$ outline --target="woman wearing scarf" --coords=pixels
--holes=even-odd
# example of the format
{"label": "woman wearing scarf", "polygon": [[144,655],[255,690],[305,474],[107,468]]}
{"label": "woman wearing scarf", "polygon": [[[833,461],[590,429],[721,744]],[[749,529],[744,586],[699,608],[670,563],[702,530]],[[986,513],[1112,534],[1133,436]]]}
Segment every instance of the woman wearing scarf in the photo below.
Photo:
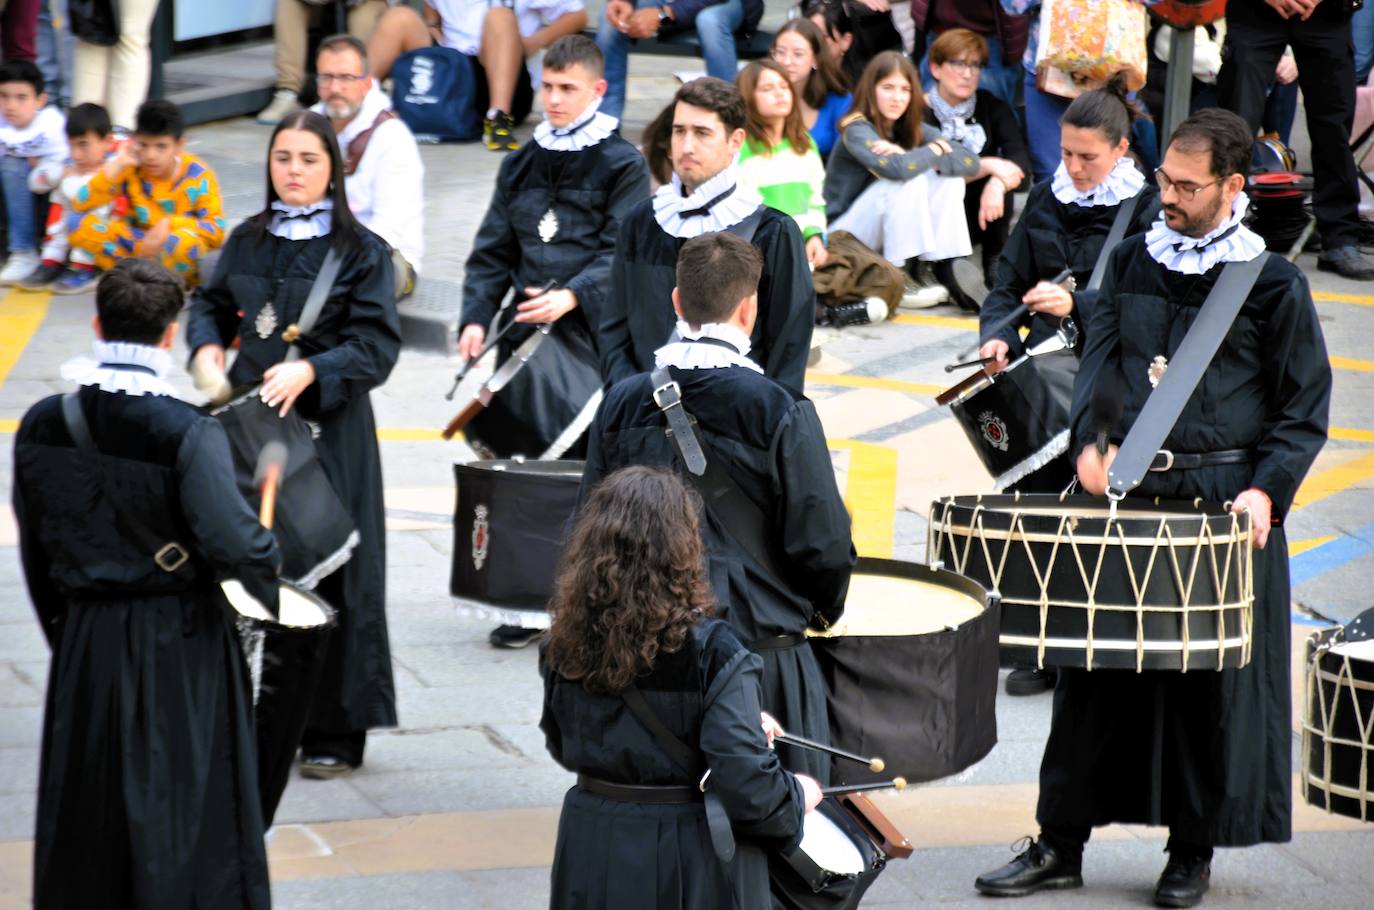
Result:
{"label": "woman wearing scarf", "polygon": [[[331,778],[349,773],[362,764],[367,729],[397,724],[385,611],[385,532],[382,475],[369,391],[385,382],[399,354],[400,338],[391,255],[384,241],[355,221],[346,199],[341,155],[329,120],[311,111],[288,116],[274,131],[269,147],[267,207],[233,231],[212,279],[190,301],[187,337],[194,372],[203,376],[224,373],[225,350],[236,337],[240,348],[228,371],[228,383],[236,388],[260,383],[263,401],[284,413],[294,408],[320,428],[315,444],[325,471],[362,538],[349,562],[319,583],[317,592],[338,611],[338,619],[302,746],[302,774]],[[314,327],[294,342],[302,357],[288,362],[284,330],[298,320],[317,274],[332,247],[342,259],[339,271]]]}

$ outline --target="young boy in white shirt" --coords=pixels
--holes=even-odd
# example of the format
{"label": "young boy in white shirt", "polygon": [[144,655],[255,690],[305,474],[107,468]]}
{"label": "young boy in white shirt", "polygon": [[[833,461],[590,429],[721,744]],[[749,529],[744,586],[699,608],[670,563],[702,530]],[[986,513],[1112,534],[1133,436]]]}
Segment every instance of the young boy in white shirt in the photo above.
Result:
{"label": "young boy in white shirt", "polygon": [[[30,172],[28,186],[34,194],[49,194],[47,228],[38,266],[18,284],[25,289],[38,290],[51,286],[58,294],[74,294],[88,289],[96,274],[94,256],[86,250],[72,249],[68,237],[69,230],[83,215],[72,210],[71,201],[79,189],[87,183],[114,150],[116,142],[108,112],[101,105],[86,103],[72,108],[66,117],[65,130],[71,155],[66,162],[41,164]],[[68,268],[68,256],[75,268]]]}
{"label": "young boy in white shirt", "polygon": [[59,110],[47,107],[43,76],[35,64],[25,61],[11,61],[0,64],[0,149],[0,183],[4,189],[9,258],[0,273],[0,286],[13,286],[29,276],[38,267],[36,203],[29,188],[29,174],[36,167],[59,167],[69,154],[63,116]]}

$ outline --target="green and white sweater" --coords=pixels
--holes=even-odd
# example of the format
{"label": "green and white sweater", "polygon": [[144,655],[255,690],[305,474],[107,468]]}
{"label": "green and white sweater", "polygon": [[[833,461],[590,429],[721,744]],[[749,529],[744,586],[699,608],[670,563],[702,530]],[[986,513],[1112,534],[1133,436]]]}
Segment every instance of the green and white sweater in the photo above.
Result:
{"label": "green and white sweater", "polygon": [[813,143],[804,154],[796,153],[786,139],[769,151],[764,151],[751,140],[746,140],[739,154],[737,162],[737,186],[755,191],[767,206],[792,217],[797,223],[805,239],[818,235],[825,236],[827,224],[823,188],[826,171],[821,158]]}

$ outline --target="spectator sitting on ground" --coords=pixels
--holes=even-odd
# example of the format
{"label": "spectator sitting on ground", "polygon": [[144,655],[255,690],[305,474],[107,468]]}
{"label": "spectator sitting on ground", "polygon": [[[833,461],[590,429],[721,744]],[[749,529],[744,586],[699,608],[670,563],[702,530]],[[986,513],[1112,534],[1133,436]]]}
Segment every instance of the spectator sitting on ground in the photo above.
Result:
{"label": "spectator sitting on ground", "polygon": [[4,156],[0,160],[0,183],[4,191],[9,257],[0,273],[0,286],[12,286],[29,277],[40,264],[37,248],[36,202],[29,188],[30,173],[36,166],[58,174],[68,153],[63,114],[56,109],[48,107],[42,74],[34,63],[12,60],[0,65],[0,146]]}
{"label": "spectator sitting on ground", "polygon": [[347,34],[330,36],[321,42],[316,64],[321,101],[311,109],[328,117],[336,133],[343,157],[347,198],[357,221],[383,238],[405,261],[396,263],[402,296],[409,294],[420,271],[424,247],[424,169],[414,137],[403,121],[393,113],[390,99],[369,75],[366,44]]}
{"label": "spectator sitting on ground", "polygon": [[787,22],[775,35],[771,52],[772,59],[783,67],[791,82],[793,96],[797,100],[804,125],[813,139],[822,158],[828,158],[838,138],[840,121],[849,112],[852,101],[849,82],[832,55],[820,29],[807,19],[797,19]]}
{"label": "spectator sitting on ground", "polygon": [[981,261],[985,287],[992,286],[996,262],[1005,244],[1014,210],[1012,191],[1021,186],[1031,167],[1028,152],[1013,110],[1000,99],[980,86],[980,74],[988,59],[989,47],[980,35],[966,29],[952,29],[943,33],[930,47],[928,58],[936,86],[927,95],[926,123],[979,156],[979,169],[966,186],[964,207],[971,243],[981,246]]}
{"label": "spectator sitting on ground", "polygon": [[[140,257],[158,260],[193,289],[198,283],[200,259],[224,243],[225,231],[221,196],[216,175],[203,160],[185,151],[184,122],[180,107],[162,98],[143,103],[136,114],[133,140],[120,145],[114,157],[108,160],[72,198],[72,209],[84,215],[69,236],[72,247],[93,255],[96,269],[107,270],[123,258]],[[96,278],[96,272],[73,263],[88,284]],[[99,211],[114,203],[112,214],[104,215]]]}
{"label": "spectator sitting on ground", "polygon": [[801,16],[816,25],[826,39],[826,45],[833,59],[837,61],[843,74],[851,85],[858,79],[866,62],[854,48],[855,37],[852,20],[843,0],[805,0],[800,7]]}
{"label": "spectator sitting on ground", "polygon": [[827,260],[825,240],[826,226],[824,192],[825,169],[812,138],[807,133],[786,71],[774,61],[754,61],[741,70],[737,83],[746,111],[745,131],[746,137],[738,157],[738,186],[756,192],[766,205],[792,217],[802,231],[808,261],[814,269],[823,266]]}
{"label": "spectator sitting on ground", "polygon": [[[325,15],[333,16],[335,3],[318,0],[277,0],[273,29],[275,51],[276,89],[272,102],[257,115],[257,122],[273,126],[289,114],[299,109],[298,96],[304,87],[306,79],[305,69],[309,31]],[[348,9],[347,26],[349,34],[365,40],[389,5],[388,0],[342,0]],[[319,85],[319,94],[323,98],[325,86]]]}
{"label": "spectator sitting on ground", "polygon": [[[50,193],[48,223],[39,266],[19,284],[25,289],[38,290],[51,286],[57,294],[77,293],[88,288],[94,267],[94,256],[89,251],[71,248],[68,232],[81,215],[72,210],[72,201],[80,190],[89,182],[116,147],[109,113],[99,105],[87,103],[75,106],[66,117],[65,129],[71,158],[58,169],[39,165],[30,175],[29,188],[36,194]],[[73,264],[85,267],[85,272],[74,270],[67,265],[69,256]],[[108,206],[97,216],[108,218]]]}
{"label": "spectator sitting on ground", "polygon": [[749,34],[755,29],[763,13],[764,0],[676,0],[670,3],[659,0],[611,0],[606,5],[596,38],[605,58],[608,88],[602,110],[611,116],[621,118],[624,108],[628,67],[627,59],[631,41],[696,28],[707,75],[732,83],[737,73],[736,33]]}
{"label": "spectator sitting on ground", "polygon": [[949,297],[936,280],[931,264],[971,254],[971,246],[963,206],[965,179],[978,173],[979,161],[975,154],[944,136],[940,130],[923,126],[923,105],[914,65],[902,54],[890,50],[873,58],[856,88],[852,112],[842,121],[842,136],[828,162],[825,190],[830,231],[846,231],[899,267],[905,267],[925,292],[912,302],[929,307]]}
{"label": "spectator sitting on ground", "polygon": [[489,149],[505,152],[519,147],[512,130],[526,118],[533,107],[533,72],[526,72],[540,52],[560,37],[581,31],[586,25],[586,14],[581,0],[509,0],[509,5],[490,6],[485,0],[425,0],[423,19],[408,6],[398,6],[384,13],[367,45],[374,79],[387,79],[397,58],[408,52],[437,45],[454,49],[472,58],[477,109],[484,111],[483,136]]}

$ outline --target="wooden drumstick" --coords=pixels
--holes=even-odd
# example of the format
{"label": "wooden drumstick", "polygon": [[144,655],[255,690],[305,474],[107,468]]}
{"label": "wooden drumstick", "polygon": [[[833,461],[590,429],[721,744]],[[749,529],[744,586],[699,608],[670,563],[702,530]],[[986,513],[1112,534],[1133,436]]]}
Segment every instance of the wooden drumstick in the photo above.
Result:
{"label": "wooden drumstick", "polygon": [[288,457],[288,451],[284,443],[273,439],[265,445],[259,455],[254,477],[255,485],[260,489],[261,499],[259,516],[261,525],[269,529],[273,526],[275,502]]}
{"label": "wooden drumstick", "polygon": [[906,778],[898,776],[887,782],[878,782],[866,784],[836,786],[822,788],[821,792],[823,796],[830,796],[886,789],[890,788],[902,791],[907,785]]}
{"label": "wooden drumstick", "polygon": [[858,763],[867,765],[872,773],[881,773],[885,768],[885,761],[879,757],[867,758],[845,750],[826,745],[795,735],[783,733],[774,736],[774,741],[802,748],[830,754],[834,756],[847,759]]}

